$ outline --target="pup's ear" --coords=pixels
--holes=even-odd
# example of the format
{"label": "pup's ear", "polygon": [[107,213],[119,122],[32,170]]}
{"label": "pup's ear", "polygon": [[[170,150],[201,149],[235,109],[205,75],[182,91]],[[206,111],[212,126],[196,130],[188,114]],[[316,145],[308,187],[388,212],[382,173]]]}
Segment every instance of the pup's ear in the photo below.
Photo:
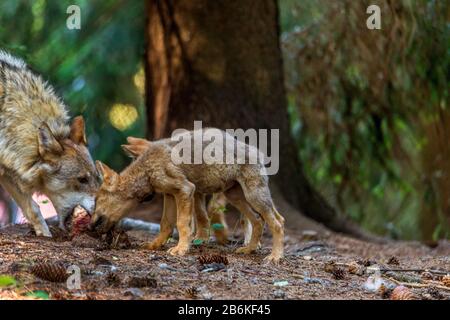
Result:
{"label": "pup's ear", "polygon": [[151,142],[145,139],[128,136],[127,139],[128,145],[123,145],[121,146],[125,153],[130,157],[134,159],[138,157],[146,151],[149,146],[150,148]]}
{"label": "pup's ear", "polygon": [[38,151],[40,156],[45,160],[53,160],[51,159],[60,156],[63,152],[63,148],[54,136],[49,127],[44,121],[38,131]]}
{"label": "pup's ear", "polygon": [[133,145],[137,145],[150,146],[151,142],[147,140],[142,138],[138,138],[130,136],[126,138],[128,139],[127,140],[128,144]]}
{"label": "pup's ear", "polygon": [[134,159],[138,157],[145,152],[148,147],[149,146],[143,145],[121,145],[122,148],[126,154],[130,157]]}
{"label": "pup's ear", "polygon": [[96,160],[95,164],[98,172],[102,178],[103,184],[109,185],[113,185],[118,181],[119,175],[105,164],[98,160]]}
{"label": "pup's ear", "polygon": [[71,123],[70,138],[75,144],[82,144],[87,145],[87,141],[85,133],[85,124],[84,120],[82,116],[78,116],[73,119],[72,125]]}

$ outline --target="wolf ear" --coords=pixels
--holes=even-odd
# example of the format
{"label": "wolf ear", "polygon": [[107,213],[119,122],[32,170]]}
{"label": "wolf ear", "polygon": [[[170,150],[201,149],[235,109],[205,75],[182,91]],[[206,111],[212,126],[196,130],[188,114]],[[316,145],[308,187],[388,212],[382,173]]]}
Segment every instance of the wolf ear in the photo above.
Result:
{"label": "wolf ear", "polygon": [[63,153],[63,149],[61,145],[54,136],[49,127],[44,121],[41,126],[38,130],[38,151],[40,156],[45,160],[51,160],[53,157],[61,155]]}
{"label": "wolf ear", "polygon": [[147,140],[142,138],[138,138],[130,136],[126,138],[128,139],[127,140],[128,144],[133,145],[147,146],[147,147],[151,145],[151,142]]}
{"label": "wolf ear", "polygon": [[104,184],[110,185],[114,185],[118,180],[119,177],[117,173],[105,164],[98,160],[96,160],[95,164],[98,172],[100,175]]}
{"label": "wolf ear", "polygon": [[76,117],[75,117],[71,125],[70,135],[70,139],[76,144],[82,144],[87,145],[87,141],[85,133],[85,124],[84,120],[82,116],[78,116]]}
{"label": "wolf ear", "polygon": [[145,139],[139,138],[137,138],[129,136],[127,139],[128,145],[121,145],[122,148],[126,154],[130,157],[134,159],[138,157],[142,154],[150,147],[151,143],[151,142]]}
{"label": "wolf ear", "polygon": [[126,154],[130,157],[134,159],[138,157],[142,154],[144,153],[147,148],[146,146],[136,145],[121,145],[122,148]]}

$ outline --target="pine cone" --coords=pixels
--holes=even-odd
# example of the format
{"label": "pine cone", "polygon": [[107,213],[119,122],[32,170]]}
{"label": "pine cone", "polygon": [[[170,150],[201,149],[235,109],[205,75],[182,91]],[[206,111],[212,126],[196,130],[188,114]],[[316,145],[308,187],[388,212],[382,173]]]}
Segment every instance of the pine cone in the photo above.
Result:
{"label": "pine cone", "polygon": [[324,271],[332,274],[336,280],[341,280],[345,278],[346,270],[345,270],[341,267],[339,267],[334,261],[330,261],[324,264]]}
{"label": "pine cone", "polygon": [[393,291],[391,295],[391,300],[415,300],[416,298],[414,294],[409,289],[404,286],[397,286]]}
{"label": "pine cone", "polygon": [[376,262],[369,259],[363,259],[365,260],[360,260],[359,259],[358,264],[365,266],[363,267],[368,267],[372,265],[376,264]]}
{"label": "pine cone", "polygon": [[431,287],[427,289],[427,293],[433,298],[439,300],[444,299],[444,295],[441,294],[438,289],[434,288],[435,287]]}
{"label": "pine cone", "polygon": [[432,273],[428,271],[423,271],[421,275],[422,279],[427,280],[433,280],[434,278],[433,274]]}
{"label": "pine cone", "polygon": [[185,290],[186,296],[192,299],[196,299],[198,296],[199,290],[195,287],[190,287]]}
{"label": "pine cone", "polygon": [[345,278],[345,275],[346,273],[344,269],[339,267],[335,267],[331,272],[335,279],[337,280],[341,280]]}
{"label": "pine cone", "polygon": [[447,275],[443,277],[441,281],[442,281],[443,285],[447,287],[450,287],[450,274],[447,274]]}
{"label": "pine cone", "polygon": [[388,259],[387,264],[392,265],[399,265],[400,263],[397,257],[393,256],[392,257]]}
{"label": "pine cone", "polygon": [[154,274],[150,273],[143,277],[135,276],[131,277],[128,281],[128,285],[129,287],[138,288],[144,288],[148,287],[155,288],[157,287],[157,281]]}
{"label": "pine cone", "polygon": [[348,265],[348,272],[351,274],[355,274],[360,276],[364,274],[365,270],[365,267],[355,262],[353,262]]}
{"label": "pine cone", "polygon": [[335,261],[328,261],[330,262],[326,262],[324,267],[324,271],[330,273],[332,273],[335,268],[336,268],[335,263]]}
{"label": "pine cone", "polygon": [[210,255],[203,255],[198,258],[199,263],[203,265],[216,263],[218,264],[222,263],[220,264],[228,265],[229,263],[228,258],[225,256],[220,255],[216,254],[212,254]]}
{"label": "pine cone", "polygon": [[393,289],[391,289],[385,286],[385,284],[381,284],[380,289],[379,287],[378,292],[383,299],[389,299],[391,296],[393,292]]}
{"label": "pine cone", "polygon": [[120,285],[121,284],[121,280],[118,274],[114,272],[109,272],[106,276],[106,280],[109,285],[115,287]]}
{"label": "pine cone", "polygon": [[63,263],[59,262],[55,263],[47,262],[37,263],[32,266],[31,270],[30,270],[32,274],[41,279],[53,282],[62,282],[66,281],[69,276],[66,267]]}

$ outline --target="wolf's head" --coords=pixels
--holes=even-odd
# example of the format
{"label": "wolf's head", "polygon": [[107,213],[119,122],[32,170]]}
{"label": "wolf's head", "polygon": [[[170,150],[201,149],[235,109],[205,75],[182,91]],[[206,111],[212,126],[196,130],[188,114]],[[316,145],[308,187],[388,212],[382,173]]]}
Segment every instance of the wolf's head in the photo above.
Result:
{"label": "wolf's head", "polygon": [[38,132],[38,148],[40,157],[41,176],[42,191],[51,199],[59,216],[61,225],[76,205],[80,205],[86,209],[89,213],[93,212],[95,205],[95,195],[100,185],[98,173],[87,148],[87,143],[85,133],[84,119],[80,116],[75,118],[72,123],[69,137],[59,140],[55,137],[47,124],[43,123]]}
{"label": "wolf's head", "polygon": [[139,204],[140,200],[139,198],[135,196],[136,191],[132,188],[139,188],[139,184],[131,184],[131,188],[126,178],[124,178],[106,165],[97,160],[96,163],[97,169],[102,178],[102,183],[97,193],[95,211],[92,217],[91,222],[90,229],[102,233],[106,233],[122,218],[131,210]]}

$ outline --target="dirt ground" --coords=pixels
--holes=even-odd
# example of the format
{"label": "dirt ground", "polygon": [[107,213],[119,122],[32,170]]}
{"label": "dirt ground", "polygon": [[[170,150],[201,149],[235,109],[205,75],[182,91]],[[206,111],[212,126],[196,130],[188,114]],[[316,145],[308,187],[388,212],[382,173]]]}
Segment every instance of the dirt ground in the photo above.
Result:
{"label": "dirt ground", "polygon": [[[211,299],[392,299],[391,290],[403,282],[407,294],[402,298],[421,299],[450,299],[450,284],[444,276],[450,271],[450,242],[442,241],[431,247],[411,242],[394,242],[386,244],[369,243],[330,233],[321,235],[311,232],[287,229],[286,236],[286,258],[277,266],[264,264],[263,259],[269,252],[271,241],[269,236],[265,234],[261,249],[253,255],[239,255],[232,252],[239,244],[240,234],[236,232],[234,241],[224,247],[213,242],[194,247],[186,257],[174,257],[166,253],[167,249],[175,244],[175,240],[170,241],[162,251],[144,251],[138,247],[155,236],[136,231],[128,232],[128,240],[116,247],[106,246],[99,240],[83,234],[70,241],[67,237],[58,235],[51,239],[41,238],[32,235],[27,225],[16,226],[0,229],[0,277],[7,275],[16,281],[12,285],[0,284],[0,299]],[[65,282],[55,283],[41,279],[31,272],[32,267],[43,261],[68,265],[77,265],[81,270],[81,290],[68,290]],[[379,283],[368,288],[368,277],[384,283],[380,290]],[[206,261],[210,254],[218,254],[210,261]],[[376,268],[383,270],[377,274]]]}

